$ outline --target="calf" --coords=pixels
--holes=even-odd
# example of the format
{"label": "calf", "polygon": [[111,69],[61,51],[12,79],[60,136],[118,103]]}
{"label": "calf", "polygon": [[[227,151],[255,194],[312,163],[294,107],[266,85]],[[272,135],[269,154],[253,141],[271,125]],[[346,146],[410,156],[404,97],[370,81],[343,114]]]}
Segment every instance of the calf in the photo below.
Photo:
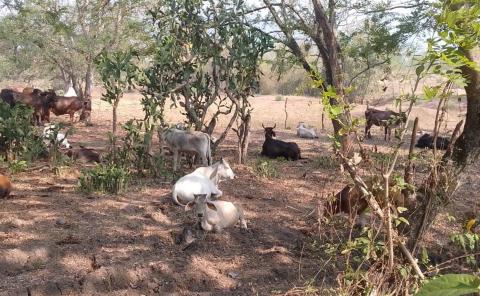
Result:
{"label": "calf", "polygon": [[194,153],[201,158],[203,165],[211,165],[211,149],[210,145],[211,143],[209,135],[205,133],[196,131],[194,132],[188,132],[176,129],[177,128],[170,128],[164,131],[158,130],[162,152],[164,143],[173,153],[173,168],[175,172],[177,169],[178,159],[179,153],[183,152],[190,153]]}
{"label": "calf", "polygon": [[265,134],[265,140],[263,144],[262,149],[261,155],[271,158],[283,157],[288,160],[296,160],[301,159],[300,150],[297,144],[293,142],[286,142],[278,140],[272,138],[276,136],[274,129],[276,127],[276,123],[273,127],[266,127],[262,124]]}
{"label": "calf", "polygon": [[85,163],[100,163],[102,160],[101,155],[93,149],[87,148],[80,146],[80,148],[75,148],[69,149],[66,153],[66,155],[76,161],[79,161]]}
{"label": "calf", "polygon": [[366,107],[368,108],[365,112],[366,123],[365,130],[365,137],[371,138],[370,130],[373,125],[380,126],[384,127],[385,136],[384,138],[387,142],[387,133],[389,141],[391,137],[391,129],[396,127],[401,124],[406,122],[406,114],[403,112],[399,113],[389,110],[384,111]]}
{"label": "calf", "polygon": [[[433,144],[434,140],[434,136],[429,135],[431,134],[425,133],[427,134],[424,134],[419,138],[415,147],[421,148],[425,148],[434,149],[434,145]],[[448,138],[444,137],[438,136],[436,142],[436,148],[442,150],[446,150],[450,144],[450,140]]]}
{"label": "calf", "polygon": [[220,232],[224,229],[235,225],[239,220],[243,229],[247,229],[247,225],[245,220],[243,211],[241,207],[231,202],[218,200],[208,200],[206,194],[196,194],[193,201],[189,203],[185,206],[185,211],[193,210],[194,214],[199,220],[202,229],[206,231]]}
{"label": "calf", "polygon": [[0,174],[0,198],[4,198],[8,197],[11,191],[12,187],[11,183],[9,178],[5,176]]}
{"label": "calf", "polygon": [[305,125],[306,124],[302,122],[301,121],[297,127],[297,136],[301,138],[308,138],[312,139],[314,138],[318,138],[318,137],[314,128],[310,128]]}
{"label": "calf", "polygon": [[55,96],[55,100],[53,104],[50,109],[53,113],[57,116],[68,114],[70,117],[70,121],[73,122],[74,118],[74,114],[79,111],[81,111],[80,120],[85,120],[91,111],[91,104],[90,100],[82,100],[77,97]]}

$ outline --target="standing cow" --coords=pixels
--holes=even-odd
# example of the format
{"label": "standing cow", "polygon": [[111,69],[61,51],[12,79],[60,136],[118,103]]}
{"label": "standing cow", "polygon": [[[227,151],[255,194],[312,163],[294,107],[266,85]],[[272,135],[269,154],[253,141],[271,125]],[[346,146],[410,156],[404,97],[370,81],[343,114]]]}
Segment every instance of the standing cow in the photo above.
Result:
{"label": "standing cow", "polygon": [[2,89],[0,92],[1,99],[12,107],[19,102],[32,107],[34,109],[33,120],[35,124],[40,124],[44,121],[49,122],[49,109],[55,101],[55,95],[50,92],[43,92],[38,89],[33,89],[30,93],[18,92],[13,90],[7,89]]}
{"label": "standing cow", "polygon": [[173,153],[173,168],[175,172],[177,169],[179,152],[194,153],[201,158],[203,165],[211,165],[211,155],[210,136],[205,133],[197,131],[193,132],[188,132],[174,128],[170,128],[164,131],[158,130],[161,147],[163,153],[163,145],[166,145]]}
{"label": "standing cow", "polygon": [[391,137],[391,129],[396,127],[401,124],[406,122],[406,114],[403,112],[399,113],[389,110],[385,111],[366,107],[368,108],[365,112],[366,125],[365,128],[365,138],[371,138],[370,130],[373,125],[380,126],[384,127],[385,136],[384,137],[385,141],[387,141],[387,133],[389,141]]}
{"label": "standing cow", "polygon": [[87,119],[91,111],[91,101],[88,99],[82,100],[77,97],[71,96],[72,97],[62,96],[56,96],[54,92],[50,91],[55,95],[55,100],[50,109],[53,113],[57,116],[68,114],[70,117],[70,121],[73,123],[75,113],[81,110],[80,119],[81,121]]}
{"label": "standing cow", "polygon": [[273,139],[276,135],[274,129],[276,127],[276,123],[273,127],[266,127],[262,124],[265,134],[265,140],[263,144],[262,149],[261,155],[271,158],[283,157],[288,160],[296,160],[301,159],[300,150],[297,144],[293,142],[286,142],[279,140]]}

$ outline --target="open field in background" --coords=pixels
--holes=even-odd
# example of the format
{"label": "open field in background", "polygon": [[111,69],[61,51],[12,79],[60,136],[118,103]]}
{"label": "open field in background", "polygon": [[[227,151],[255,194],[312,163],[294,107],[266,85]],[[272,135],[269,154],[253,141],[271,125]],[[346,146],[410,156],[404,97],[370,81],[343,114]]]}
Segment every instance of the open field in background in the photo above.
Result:
{"label": "open field in background", "polygon": [[[331,151],[327,134],[332,131],[330,120],[325,119],[326,131],[321,131],[318,140],[297,139],[295,128],[299,120],[314,126],[320,131],[321,107],[318,98],[288,96],[288,125],[292,129],[284,129],[284,101],[277,101],[275,96],[258,96],[250,100],[254,109],[248,166],[235,165],[236,140],[234,134],[230,134],[214,158],[226,157],[239,178],[219,184],[226,200],[234,201],[244,207],[250,231],[245,233],[236,227],[219,234],[207,234],[206,238],[185,250],[175,243],[175,236],[193,218],[171,202],[171,184],[152,179],[139,180],[126,192],[117,197],[97,194],[87,196],[74,192],[81,166],[77,165],[61,170],[59,175],[54,175],[47,170],[38,170],[17,174],[13,179],[15,190],[12,197],[1,202],[0,217],[0,295],[234,295],[282,295],[295,287],[308,287],[309,280],[322,289],[319,295],[330,295],[328,290],[336,285],[336,277],[344,268],[343,263],[335,257],[330,258],[319,250],[322,243],[316,212],[317,205],[325,202],[326,196],[341,189],[350,180],[336,168],[321,161],[321,157],[330,157]],[[459,224],[446,219],[447,213],[461,221],[465,212],[477,206],[480,181],[478,167],[473,169],[456,195],[457,202],[442,213],[427,237],[427,245],[431,253],[447,260],[455,248],[448,248],[450,234],[459,230]],[[259,177],[253,170],[263,143],[262,123],[269,125],[277,124],[279,139],[297,142],[308,159],[296,162],[273,162],[279,177],[270,179]],[[98,99],[100,90],[96,90],[93,103],[92,126],[86,127],[82,124],[75,124],[75,133],[70,137],[72,145],[83,145],[103,150],[108,143],[106,134],[111,128],[111,106]],[[138,94],[129,92],[119,104],[119,122],[123,123],[129,119],[143,117]],[[422,130],[431,131],[436,111],[434,102],[414,107],[413,116],[419,116]],[[385,151],[389,145],[383,141],[383,131],[377,127],[372,127],[373,139],[364,142],[370,150],[376,144],[380,151]],[[446,131],[451,130],[461,118],[457,107],[449,108]],[[166,120],[173,123],[183,120],[179,112],[167,110]],[[354,116],[362,116],[366,106],[358,104],[352,112]],[[426,166],[418,166],[417,175],[420,179]],[[52,115],[52,120],[69,122],[66,116],[58,118]],[[385,104],[376,108],[394,108],[392,104]],[[423,158],[430,152],[418,152]]]}

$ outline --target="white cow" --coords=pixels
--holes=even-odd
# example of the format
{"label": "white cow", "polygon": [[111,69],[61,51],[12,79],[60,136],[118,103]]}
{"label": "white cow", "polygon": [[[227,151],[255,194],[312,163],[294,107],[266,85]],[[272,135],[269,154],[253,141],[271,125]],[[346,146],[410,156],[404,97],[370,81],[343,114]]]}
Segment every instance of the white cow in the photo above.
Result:
{"label": "white cow", "polygon": [[[56,126],[55,124],[50,124],[44,128],[43,135],[43,136],[46,141],[47,146],[50,145],[50,141],[52,140]],[[57,132],[56,142],[59,144],[61,148],[69,149],[72,147],[68,141],[65,134],[61,133],[62,132]]]}
{"label": "white cow", "polygon": [[203,230],[207,231],[220,232],[224,229],[235,225],[239,221],[243,229],[247,229],[247,225],[245,220],[244,213],[241,207],[231,202],[218,200],[209,200],[206,194],[196,194],[193,201],[189,202],[185,207],[185,211],[193,210],[194,214],[198,219]]}
{"label": "white cow", "polygon": [[196,131],[194,132],[188,132],[174,128],[170,128],[164,131],[160,130],[158,131],[159,135],[161,148],[163,153],[163,145],[166,145],[173,153],[173,168],[176,172],[178,161],[179,152],[194,153],[199,156],[202,160],[203,165],[211,165],[211,159],[210,136],[205,133]]}
{"label": "white cow", "polygon": [[232,179],[235,177],[234,173],[227,162],[222,158],[220,161],[211,166],[198,168],[193,172],[184,176],[177,181],[173,187],[172,192],[172,198],[175,203],[182,206],[194,200],[195,194],[205,194],[210,197],[214,195],[219,198],[223,193],[217,188],[219,181],[226,179]]}
{"label": "white cow", "polygon": [[297,127],[297,136],[301,137],[302,138],[310,138],[310,139],[314,138],[318,138],[318,137],[314,128],[312,126],[311,128],[307,127],[305,123],[304,122],[300,122]]}

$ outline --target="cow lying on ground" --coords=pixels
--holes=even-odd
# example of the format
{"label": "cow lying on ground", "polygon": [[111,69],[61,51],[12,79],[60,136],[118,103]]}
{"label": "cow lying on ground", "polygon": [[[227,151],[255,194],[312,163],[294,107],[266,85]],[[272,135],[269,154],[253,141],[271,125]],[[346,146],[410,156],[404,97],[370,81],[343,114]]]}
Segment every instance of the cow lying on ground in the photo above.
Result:
{"label": "cow lying on ground", "polygon": [[66,155],[76,161],[79,161],[85,163],[100,163],[102,160],[101,155],[93,149],[87,148],[80,146],[80,148],[73,148],[69,149],[66,153]]}
{"label": "cow lying on ground", "polygon": [[211,165],[211,159],[210,136],[205,133],[196,131],[194,132],[188,132],[176,129],[177,128],[170,128],[164,131],[160,130],[158,131],[162,153],[164,152],[163,145],[166,145],[168,149],[173,152],[173,170],[177,171],[179,153],[183,152],[190,153],[194,153],[201,158],[203,165]]}
{"label": "cow lying on ground", "polygon": [[366,125],[365,128],[365,137],[371,138],[370,128],[374,125],[384,127],[384,131],[385,135],[384,138],[387,142],[387,133],[389,141],[391,137],[391,129],[397,127],[401,124],[406,122],[406,114],[403,112],[399,113],[389,110],[385,111],[366,107],[368,108],[365,112]]}
{"label": "cow lying on ground", "polygon": [[307,127],[305,123],[301,122],[300,122],[297,127],[297,136],[299,136],[301,138],[308,138],[312,139],[314,138],[318,138],[318,137],[314,128],[312,126],[311,128]]}
{"label": "cow lying on ground", "polygon": [[9,178],[5,176],[0,174],[0,198],[6,198],[10,194],[12,187],[11,183]]}
{"label": "cow lying on ground", "polygon": [[296,160],[301,159],[300,150],[297,144],[293,142],[286,142],[279,140],[273,139],[276,135],[274,129],[276,127],[276,123],[273,127],[266,127],[262,124],[265,134],[265,140],[263,144],[262,149],[261,155],[271,158],[283,157],[288,160]]}
{"label": "cow lying on ground", "polygon": [[55,95],[50,92],[43,92],[38,89],[33,89],[31,93],[27,93],[19,92],[8,89],[2,89],[0,92],[1,99],[12,107],[17,103],[23,103],[28,106],[30,106],[34,109],[33,120],[35,124],[40,124],[45,121],[49,123],[49,109],[53,104],[55,100]]}
{"label": "cow lying on ground", "polygon": [[[362,191],[357,185],[346,185],[341,191],[336,194],[333,200],[327,202],[326,208],[326,212],[333,215],[339,213],[345,213],[349,215],[350,219],[358,218],[356,225],[364,226],[366,222],[365,212],[368,207],[368,203],[364,198]],[[393,190],[395,184],[392,182],[390,185],[390,190],[389,195],[395,207],[403,207],[407,206],[408,199],[406,199],[400,190]],[[372,179],[366,182],[380,206],[384,206],[385,196],[381,186],[372,186],[373,184]]]}
{"label": "cow lying on ground", "polygon": [[52,90],[51,92],[55,96],[55,100],[51,106],[50,110],[57,116],[68,114],[70,117],[70,121],[73,122],[74,118],[74,114],[79,111],[81,111],[80,120],[84,120],[91,111],[91,102],[87,99],[83,101],[76,97],[56,96]]}
{"label": "cow lying on ground", "polygon": [[194,214],[199,221],[202,229],[206,231],[220,232],[224,229],[235,225],[239,221],[243,229],[247,229],[247,225],[244,216],[243,208],[231,202],[218,200],[209,200],[206,194],[196,194],[193,201],[189,202],[185,207],[185,211],[193,210]]}
{"label": "cow lying on ground", "polygon": [[[431,134],[425,133],[427,134],[424,134],[419,138],[415,147],[421,148],[425,148],[434,149],[434,145],[433,144],[434,140],[434,136],[429,135]],[[450,140],[448,138],[444,137],[438,136],[436,142],[436,148],[440,150],[446,150],[450,144]]]}
{"label": "cow lying on ground", "polygon": [[232,179],[235,177],[234,173],[227,162],[223,159],[209,167],[202,167],[198,168],[193,172],[184,176],[177,181],[173,187],[172,192],[172,198],[175,203],[179,205],[184,205],[194,200],[194,194],[206,194],[209,198],[212,194],[218,197],[222,195],[222,192],[217,187],[220,181],[226,179]]}

